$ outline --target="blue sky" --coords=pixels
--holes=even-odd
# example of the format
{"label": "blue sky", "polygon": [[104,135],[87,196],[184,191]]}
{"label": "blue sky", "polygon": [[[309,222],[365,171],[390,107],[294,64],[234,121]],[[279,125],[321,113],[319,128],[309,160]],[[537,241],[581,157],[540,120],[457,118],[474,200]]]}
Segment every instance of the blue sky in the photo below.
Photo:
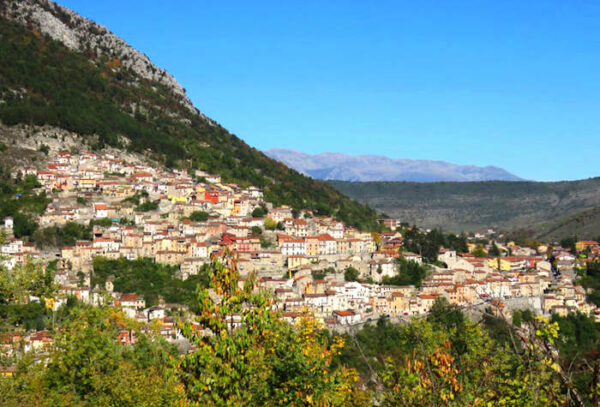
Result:
{"label": "blue sky", "polygon": [[378,154],[398,158],[442,160],[460,164],[498,165],[524,178],[538,180],[580,179],[600,175],[600,2],[594,1],[399,1],[310,1],[166,1],[60,0],[58,2],[107,27],[177,77],[197,108],[258,149],[281,147],[312,153],[331,151],[353,154]]}

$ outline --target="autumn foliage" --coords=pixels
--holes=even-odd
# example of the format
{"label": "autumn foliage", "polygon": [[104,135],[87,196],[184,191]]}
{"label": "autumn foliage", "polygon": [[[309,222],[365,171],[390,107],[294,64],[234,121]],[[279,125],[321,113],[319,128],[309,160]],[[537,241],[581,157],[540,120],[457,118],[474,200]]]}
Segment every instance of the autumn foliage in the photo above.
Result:
{"label": "autumn foliage", "polygon": [[243,285],[240,283],[235,258],[226,255],[221,261],[215,261],[211,268],[213,272],[211,289],[199,289],[198,296],[200,307],[198,322],[203,329],[195,330],[190,322],[184,326],[185,335],[197,346],[196,350],[185,357],[177,366],[177,370],[185,386],[188,401],[212,405],[305,405],[354,405],[367,404],[368,396],[357,390],[358,375],[354,370],[343,367],[333,368],[331,362],[345,344],[341,337],[333,338],[313,319],[302,320],[294,326],[280,320],[279,315],[271,310],[272,300],[264,293],[257,291],[253,276],[246,280]]}

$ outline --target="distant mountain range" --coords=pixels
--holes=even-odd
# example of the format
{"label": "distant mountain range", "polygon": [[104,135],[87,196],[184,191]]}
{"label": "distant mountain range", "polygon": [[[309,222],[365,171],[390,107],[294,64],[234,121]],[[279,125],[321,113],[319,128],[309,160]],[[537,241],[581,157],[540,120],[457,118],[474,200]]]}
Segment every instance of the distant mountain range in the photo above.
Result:
{"label": "distant mountain range", "polygon": [[263,152],[268,156],[285,164],[290,167],[315,179],[324,180],[355,181],[401,181],[422,182],[455,181],[463,182],[496,180],[501,181],[518,181],[523,179],[501,168],[493,166],[482,167],[471,165],[460,165],[439,161],[424,160],[394,159],[385,156],[365,155],[355,156],[338,153],[325,153],[313,155],[289,149],[271,149]]}

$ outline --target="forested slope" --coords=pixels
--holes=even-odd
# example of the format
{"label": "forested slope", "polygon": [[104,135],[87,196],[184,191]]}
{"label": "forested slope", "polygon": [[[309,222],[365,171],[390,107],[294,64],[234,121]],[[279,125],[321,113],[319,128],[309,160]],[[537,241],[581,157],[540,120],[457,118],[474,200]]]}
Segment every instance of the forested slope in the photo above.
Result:
{"label": "forested slope", "polygon": [[347,195],[355,198],[393,217],[425,227],[442,227],[446,229],[458,231],[492,227],[507,229],[529,227],[541,231],[541,224],[570,215],[600,205],[600,177],[577,181],[549,182],[533,182],[529,181],[517,182],[500,181],[419,183],[403,182],[367,182],[363,183],[328,181],[330,185]]}
{"label": "forested slope", "polygon": [[586,210],[542,224],[537,227],[537,237],[546,241],[556,241],[570,237],[575,237],[578,239],[596,240],[600,235],[600,207],[596,207],[591,209]]}
{"label": "forested slope", "polygon": [[[377,228],[375,212],[342,195],[322,182],[315,181],[269,158],[190,106],[189,100],[167,81],[148,79],[130,67],[126,61],[139,55],[120,48],[113,50],[105,46],[106,41],[93,41],[96,37],[114,39],[106,30],[52,3],[41,0],[25,2],[6,1],[0,4],[0,114],[0,120],[6,125],[51,125],[80,134],[94,149],[109,145],[144,153],[167,166],[175,166],[193,169],[197,168],[221,175],[224,180],[246,185],[252,184],[264,189],[266,199],[276,204],[288,204],[298,209],[303,208],[314,209],[318,214],[332,215],[352,225],[367,228]],[[88,32],[87,40],[76,50],[43,34],[43,24],[34,19],[41,13],[56,20],[67,31],[85,21]],[[20,9],[22,4],[31,5],[34,11],[30,16]],[[150,71],[159,69],[150,64]]]}

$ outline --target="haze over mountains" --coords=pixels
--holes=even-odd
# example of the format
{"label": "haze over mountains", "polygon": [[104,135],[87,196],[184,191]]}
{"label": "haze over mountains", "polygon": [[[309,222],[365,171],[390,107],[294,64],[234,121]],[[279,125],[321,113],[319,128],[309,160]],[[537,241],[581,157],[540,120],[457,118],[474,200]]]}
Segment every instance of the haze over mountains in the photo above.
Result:
{"label": "haze over mountains", "polygon": [[519,181],[521,178],[501,168],[493,166],[458,165],[442,161],[401,159],[395,159],[383,156],[367,155],[354,156],[340,153],[307,154],[293,149],[269,149],[264,152],[267,156],[282,162],[288,166],[315,179],[326,180],[353,181],[401,181],[424,182],[449,181],[486,181],[490,180],[503,181]]}

